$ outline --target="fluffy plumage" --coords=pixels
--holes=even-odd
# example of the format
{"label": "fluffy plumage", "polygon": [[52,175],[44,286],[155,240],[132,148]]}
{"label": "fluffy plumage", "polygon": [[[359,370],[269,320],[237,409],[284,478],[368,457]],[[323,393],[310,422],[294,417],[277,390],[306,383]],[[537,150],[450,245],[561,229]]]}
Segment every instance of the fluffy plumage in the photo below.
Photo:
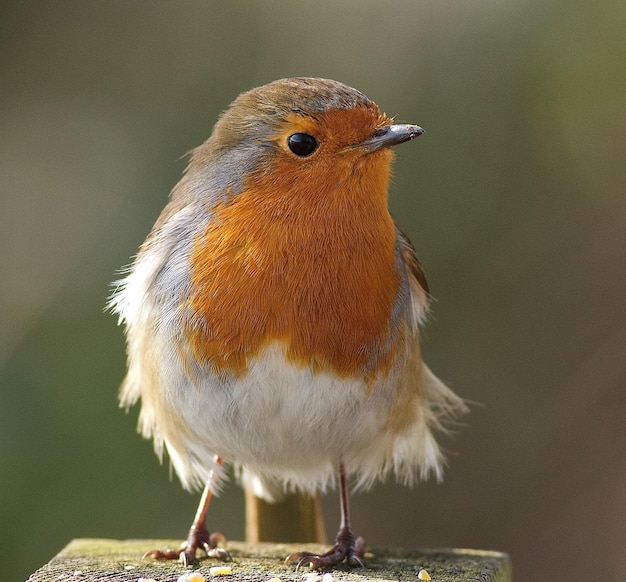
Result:
{"label": "fluffy plumage", "polygon": [[[408,240],[396,227],[386,207],[393,141],[384,133],[401,128],[403,142],[417,135],[415,126],[396,126],[362,93],[329,79],[283,79],[241,95],[219,119],[210,138],[193,152],[186,172],[142,247],[127,277],[121,281],[110,303],[126,326],[129,370],[120,394],[125,407],[141,400],[140,431],[152,439],[160,456],[165,445],[176,471],[187,489],[205,484],[215,466],[215,456],[243,468],[246,479],[259,495],[270,497],[282,487],[315,491],[334,484],[338,464],[363,488],[392,471],[405,484],[431,473],[441,476],[442,456],[433,434],[447,416],[463,410],[463,403],[431,373],[421,360],[418,326],[427,312],[428,294],[424,273]],[[314,136],[320,146],[309,157],[297,156],[288,149],[288,137],[298,132]]]}

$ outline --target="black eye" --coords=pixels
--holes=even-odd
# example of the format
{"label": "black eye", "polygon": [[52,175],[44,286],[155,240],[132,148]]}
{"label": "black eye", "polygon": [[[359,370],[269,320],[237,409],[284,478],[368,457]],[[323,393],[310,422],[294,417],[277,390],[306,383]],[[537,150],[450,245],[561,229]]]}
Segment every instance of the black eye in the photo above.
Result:
{"label": "black eye", "polygon": [[296,133],[289,136],[287,140],[287,144],[289,148],[295,155],[303,157],[310,155],[316,150],[319,144],[313,136],[303,133]]}

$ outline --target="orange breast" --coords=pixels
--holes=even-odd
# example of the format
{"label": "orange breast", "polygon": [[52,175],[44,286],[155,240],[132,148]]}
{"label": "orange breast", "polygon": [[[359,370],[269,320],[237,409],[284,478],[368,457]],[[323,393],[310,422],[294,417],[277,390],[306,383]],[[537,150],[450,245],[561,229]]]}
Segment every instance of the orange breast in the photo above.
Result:
{"label": "orange breast", "polygon": [[395,270],[395,227],[387,209],[390,152],[382,151],[365,159],[356,157],[339,176],[337,169],[323,181],[319,174],[308,177],[294,174],[289,160],[277,161],[271,172],[258,175],[228,203],[218,205],[204,234],[196,240],[192,260],[192,286],[190,305],[195,317],[188,323],[187,333],[194,356],[220,373],[240,374],[245,372],[249,361],[271,342],[278,341],[283,344],[286,358],[294,364],[332,372],[343,377],[360,376],[371,378],[390,367],[392,356],[389,321],[401,280]]}

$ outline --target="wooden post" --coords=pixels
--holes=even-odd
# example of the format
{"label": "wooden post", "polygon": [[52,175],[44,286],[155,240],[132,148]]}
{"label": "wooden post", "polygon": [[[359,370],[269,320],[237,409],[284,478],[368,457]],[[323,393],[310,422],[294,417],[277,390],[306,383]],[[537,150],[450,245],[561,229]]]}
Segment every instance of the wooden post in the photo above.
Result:
{"label": "wooden post", "polygon": [[[285,564],[284,559],[288,554],[304,550],[319,552],[325,550],[324,546],[309,544],[248,544],[230,541],[228,548],[233,558],[232,562],[226,563],[204,558],[191,568],[186,569],[180,562],[170,561],[142,560],[142,554],[156,547],[177,547],[181,540],[126,540],[81,539],[73,541],[47,564],[31,575],[28,582],[57,582],[61,581],[84,582],[137,582],[140,578],[162,582],[176,581],[186,572],[195,571],[207,580],[218,580],[209,571],[216,564],[231,567],[232,576],[224,576],[223,581],[242,580],[249,582],[266,582],[275,577],[284,582],[302,582],[303,571],[297,572],[294,564]],[[428,578],[418,573],[424,569],[434,582],[511,582],[511,569],[508,556],[502,553],[474,550],[406,550],[383,548],[375,548],[364,556],[365,568],[348,569],[344,565],[332,571],[333,582],[417,582]]]}
{"label": "wooden post", "polygon": [[324,522],[319,495],[313,496],[302,494],[288,494],[278,503],[270,503],[258,498],[246,489],[246,541],[250,543],[265,542],[310,542],[323,544],[327,543]]}

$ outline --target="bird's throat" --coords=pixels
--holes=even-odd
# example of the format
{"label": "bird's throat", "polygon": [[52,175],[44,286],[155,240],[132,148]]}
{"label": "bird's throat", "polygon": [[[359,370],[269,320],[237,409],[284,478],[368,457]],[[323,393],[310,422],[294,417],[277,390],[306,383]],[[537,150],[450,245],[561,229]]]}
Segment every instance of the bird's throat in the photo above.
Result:
{"label": "bird's throat", "polygon": [[386,206],[386,179],[380,185],[384,192],[377,191],[370,182],[364,191],[363,180],[356,183],[344,183],[340,192],[335,184],[324,191],[301,188],[288,199],[282,199],[290,189],[257,183],[254,189],[241,192],[230,202],[216,207],[205,233],[196,240],[192,260],[192,286],[189,302],[191,317],[187,330],[195,358],[212,366],[216,372],[238,375],[245,372],[249,362],[265,347],[275,342],[283,344],[285,357],[292,363],[319,371],[330,371],[344,377],[377,375],[389,368],[392,357],[389,322],[400,284],[395,258],[395,227]]}

